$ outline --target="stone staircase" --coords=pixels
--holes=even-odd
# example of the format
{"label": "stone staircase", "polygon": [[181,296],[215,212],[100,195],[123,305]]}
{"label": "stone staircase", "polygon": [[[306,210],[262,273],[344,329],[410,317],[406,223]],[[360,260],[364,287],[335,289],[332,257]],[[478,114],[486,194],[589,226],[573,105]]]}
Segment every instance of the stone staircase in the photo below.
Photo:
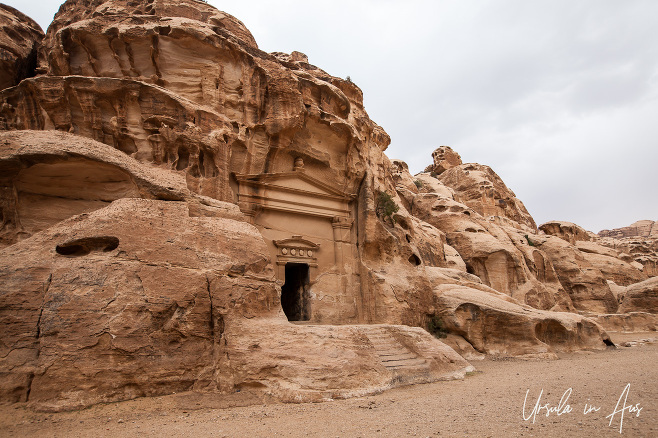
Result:
{"label": "stone staircase", "polygon": [[415,353],[395,339],[396,338],[383,327],[372,326],[363,331],[374,347],[379,357],[381,364],[394,375],[394,380],[398,383],[417,383],[430,379],[430,364],[428,359],[420,357]]}

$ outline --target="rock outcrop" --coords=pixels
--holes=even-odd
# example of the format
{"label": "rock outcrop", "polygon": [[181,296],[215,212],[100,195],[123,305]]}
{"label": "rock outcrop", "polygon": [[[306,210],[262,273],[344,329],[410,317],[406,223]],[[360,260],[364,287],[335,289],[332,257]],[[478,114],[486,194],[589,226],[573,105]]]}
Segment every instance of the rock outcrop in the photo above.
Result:
{"label": "rock outcrop", "polygon": [[[407,214],[390,230],[375,214],[376,193],[394,192],[384,151],[390,139],[364,112],[361,92],[355,84],[331,76],[309,63],[304,54],[262,53],[246,28],[236,19],[199,1],[153,1],[138,3],[116,0],[85,2],[70,0],[62,6],[42,43],[39,76],[2,91],[1,136],[2,197],[2,249],[0,253],[0,320],[2,339],[0,392],[4,401],[25,401],[42,409],[69,409],[100,402],[193,389],[227,392],[253,387],[288,401],[320,400],[364,394],[400,384],[461,377],[472,367],[454,351],[419,328],[404,326],[294,326],[287,302],[314,300],[302,313],[316,322],[381,322],[425,326],[431,294],[428,280],[417,273],[422,262],[444,266],[444,234]],[[374,269],[387,261],[388,272],[380,276]],[[400,350],[399,357],[387,355],[388,347]]]}
{"label": "rock outcrop", "polygon": [[496,356],[515,356],[556,358],[556,352],[571,351],[584,348],[599,349],[606,345],[612,344],[609,338],[594,321],[572,313],[544,311],[523,304],[506,295],[481,284],[478,277],[441,268],[433,268],[429,274],[434,287],[435,302],[432,307],[448,332],[464,339],[471,346],[464,349],[459,342],[450,342],[458,351],[468,354],[471,348],[478,352]]}
{"label": "rock outcrop", "polygon": [[598,233],[600,237],[598,240],[600,244],[614,249],[622,254],[621,256],[623,260],[634,265],[642,270],[647,277],[658,276],[658,222],[643,220],[635,223],[630,226],[612,230],[604,230]]}
{"label": "rock outcrop", "polygon": [[[616,294],[608,293],[609,288],[608,281],[612,281],[616,285],[625,286],[645,280],[647,276],[641,265],[634,263],[627,255],[603,245],[597,236],[572,223],[560,221],[553,221],[540,225],[539,229],[544,233],[551,236],[547,239],[541,235],[536,238],[537,243],[551,256],[553,264],[565,288],[570,294],[574,303],[579,310],[601,313],[614,313],[616,309],[614,298]],[[600,301],[595,306],[593,301]]]}
{"label": "rock outcrop", "polygon": [[587,242],[592,241],[594,236],[586,230],[578,225],[564,221],[551,221],[540,225],[539,230],[545,233],[545,234],[555,236],[560,238],[572,245],[575,245],[577,241],[582,241]]}
{"label": "rock outcrop", "polygon": [[61,132],[27,131],[0,132],[0,168],[2,172],[0,179],[0,210],[2,221],[0,236],[0,247],[10,245],[48,228],[63,220],[81,213],[87,213],[107,206],[113,201],[124,198],[137,197],[148,199],[181,200],[191,197],[183,176],[173,173],[164,173],[145,166],[116,149],[89,139]]}
{"label": "rock outcrop", "polygon": [[638,312],[658,313],[658,277],[653,277],[644,281],[633,284],[627,287],[620,295],[620,300],[621,304],[619,309],[621,313]]}
{"label": "rock outcrop", "polygon": [[439,175],[438,179],[446,186],[452,189],[455,193],[455,200],[468,206],[484,217],[500,217],[509,219],[515,223],[526,227],[532,230],[536,230],[536,224],[524,205],[491,168],[484,165],[470,163],[451,167]]}
{"label": "rock outcrop", "polygon": [[520,302],[541,309],[568,310],[572,309],[571,301],[559,282],[552,265],[548,263],[546,254],[530,245],[530,241],[526,237],[530,230],[523,232],[524,226],[515,222],[515,226],[499,225],[494,221],[488,220],[472,208],[457,201],[457,196],[453,190],[442,187],[440,181],[420,174],[419,179],[422,183],[419,193],[412,198],[410,210],[412,214],[445,233],[447,244],[457,252],[468,272],[477,276],[487,285],[516,299]]}
{"label": "rock outcrop", "polygon": [[[0,270],[0,322],[4,328],[0,367],[4,374],[0,388],[4,400],[26,401],[42,409],[82,407],[94,403],[194,389],[234,390],[243,387],[264,387],[284,400],[317,400],[383,390],[393,381],[366,335],[352,328],[298,328],[284,322],[268,250],[258,230],[245,222],[237,207],[225,204],[207,209],[204,216],[194,216],[186,202],[122,199],[100,210],[72,217],[4,250]],[[443,379],[469,370],[468,363],[426,333],[424,338],[409,328],[392,329],[395,336],[411,336],[410,348],[424,354],[428,371]],[[430,344],[425,347],[413,347],[417,343]]]}
{"label": "rock outcrop", "polygon": [[0,90],[17,85],[24,78],[34,76],[37,65],[38,44],[44,37],[43,31],[35,21],[10,6],[0,4]]}
{"label": "rock outcrop", "polygon": [[642,220],[625,227],[609,230],[602,230],[597,234],[601,237],[621,238],[632,237],[658,237],[658,221]]}
{"label": "rock outcrop", "polygon": [[441,146],[432,152],[433,165],[428,166],[425,170],[425,172],[433,173],[439,175],[452,168],[463,164],[460,155],[448,146]]}

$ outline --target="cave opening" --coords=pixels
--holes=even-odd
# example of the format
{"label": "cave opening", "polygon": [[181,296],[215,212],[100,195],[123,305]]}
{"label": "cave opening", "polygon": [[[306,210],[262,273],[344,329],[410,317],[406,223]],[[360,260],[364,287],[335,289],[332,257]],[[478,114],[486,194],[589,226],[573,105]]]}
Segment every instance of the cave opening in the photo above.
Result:
{"label": "cave opening", "polygon": [[281,298],[281,304],[285,314],[289,321],[308,321],[310,318],[310,306],[309,281],[309,265],[305,263],[286,263],[285,268],[285,282],[282,287]]}

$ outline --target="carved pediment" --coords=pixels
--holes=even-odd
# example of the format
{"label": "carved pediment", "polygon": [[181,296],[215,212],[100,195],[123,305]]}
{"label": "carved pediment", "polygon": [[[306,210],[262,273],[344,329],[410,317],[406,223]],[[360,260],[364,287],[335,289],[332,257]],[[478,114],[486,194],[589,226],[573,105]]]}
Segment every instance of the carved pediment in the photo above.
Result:
{"label": "carved pediment", "polygon": [[302,170],[273,174],[243,175],[236,176],[239,185],[238,202],[242,211],[248,214],[265,209],[329,218],[350,216],[349,202],[355,199],[355,195],[347,194],[334,187],[307,174]]}
{"label": "carved pediment", "polygon": [[291,238],[279,240],[274,240],[273,242],[277,248],[288,247],[296,247],[302,249],[310,249],[315,250],[319,249],[320,245],[306,239],[303,239],[301,235],[293,235]]}
{"label": "carved pediment", "polygon": [[320,245],[304,238],[300,235],[294,235],[290,238],[272,241],[277,248],[277,265],[283,266],[287,263],[292,262],[300,262],[309,264],[312,267],[317,267],[317,254],[320,248]]}
{"label": "carved pediment", "polygon": [[348,200],[354,199],[354,195],[347,194],[332,186],[309,175],[302,171],[289,172],[273,174],[243,175],[236,175],[236,178],[241,185],[258,186],[265,188],[279,189],[289,191],[341,198]]}

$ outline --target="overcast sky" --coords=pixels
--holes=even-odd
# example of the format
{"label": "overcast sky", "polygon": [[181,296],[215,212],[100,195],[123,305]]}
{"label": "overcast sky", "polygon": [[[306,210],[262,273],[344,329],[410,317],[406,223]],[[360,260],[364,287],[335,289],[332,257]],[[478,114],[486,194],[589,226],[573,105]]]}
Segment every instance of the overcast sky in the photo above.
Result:
{"label": "overcast sky", "polygon": [[[658,1],[652,0],[490,0],[391,1],[387,0],[280,1],[210,0],[213,5],[239,18],[253,33],[262,51],[305,52],[311,63],[338,77],[349,76],[363,90],[366,110],[392,137],[387,156],[406,160],[413,174],[431,163],[431,152],[440,145],[448,145],[461,154],[463,161],[490,165],[527,206],[538,224],[554,219],[571,221],[593,231],[624,226],[641,219],[658,220],[657,170],[658,166]],[[46,29],[60,2],[56,0],[4,1],[34,18]]]}

